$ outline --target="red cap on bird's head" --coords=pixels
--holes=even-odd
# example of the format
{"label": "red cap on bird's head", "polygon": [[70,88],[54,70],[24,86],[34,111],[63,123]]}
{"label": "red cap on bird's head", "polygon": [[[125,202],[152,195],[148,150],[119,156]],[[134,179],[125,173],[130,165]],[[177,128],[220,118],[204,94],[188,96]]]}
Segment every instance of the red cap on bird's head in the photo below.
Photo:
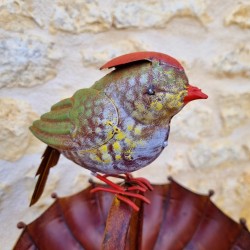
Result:
{"label": "red cap on bird's head", "polygon": [[184,98],[184,103],[186,104],[191,101],[193,100],[200,99],[206,99],[209,97],[201,91],[202,90],[198,88],[191,85],[188,85],[187,89],[188,93]]}

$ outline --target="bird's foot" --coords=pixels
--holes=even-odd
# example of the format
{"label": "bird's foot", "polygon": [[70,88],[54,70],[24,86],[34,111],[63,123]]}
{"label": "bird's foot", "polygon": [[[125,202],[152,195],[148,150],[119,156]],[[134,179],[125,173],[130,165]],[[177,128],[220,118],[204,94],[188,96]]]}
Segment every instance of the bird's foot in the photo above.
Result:
{"label": "bird's foot", "polygon": [[[91,193],[102,191],[108,192],[116,194],[117,198],[132,207],[135,211],[139,211],[139,207],[130,199],[126,197],[129,197],[136,198],[141,200],[146,203],[150,204],[150,201],[143,195],[147,190],[153,191],[153,188],[148,180],[144,178],[135,178],[130,174],[126,173],[125,175],[112,175],[114,174],[106,175],[102,175],[95,173],[94,172],[94,176],[100,180],[104,182],[112,188],[101,187],[97,187],[91,190]],[[122,186],[113,182],[107,178],[110,177],[114,177],[119,178],[124,180],[124,185]]]}

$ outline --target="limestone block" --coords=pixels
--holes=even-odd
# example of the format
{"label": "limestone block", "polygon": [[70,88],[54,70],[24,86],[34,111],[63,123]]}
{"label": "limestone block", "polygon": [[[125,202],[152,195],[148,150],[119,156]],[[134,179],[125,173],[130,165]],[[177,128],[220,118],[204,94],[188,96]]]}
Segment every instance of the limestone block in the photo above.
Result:
{"label": "limestone block", "polygon": [[242,93],[236,93],[238,92],[233,93],[220,95],[220,97],[218,98],[220,110],[220,114],[223,122],[223,131],[225,134],[229,133],[234,129],[245,125],[249,123],[250,123],[250,90]]}
{"label": "limestone block", "polygon": [[241,3],[240,5],[236,6],[232,12],[225,18],[225,24],[228,25],[235,24],[242,28],[250,28],[250,4],[243,4]]}
{"label": "limestone block", "polygon": [[12,37],[0,38],[0,88],[5,87],[28,87],[44,83],[49,80],[55,77],[57,72],[55,67],[59,57],[53,49],[53,44],[45,42],[37,38],[33,37],[27,37],[19,35],[18,37]]}
{"label": "limestone block", "polygon": [[203,24],[205,24],[210,21],[210,17],[208,16],[207,11],[206,1],[201,0],[175,1],[168,1],[160,0],[162,1],[149,0],[147,1],[141,0],[137,1],[117,1],[113,14],[114,18],[114,26],[117,28],[126,28],[130,27],[143,28],[147,28],[152,27],[161,28],[165,27],[170,20],[175,17],[192,17],[196,19]]}
{"label": "limestone block", "polygon": [[205,168],[200,171],[186,171],[177,175],[176,178],[178,181],[195,191],[201,193],[208,193],[208,190],[214,189],[215,193],[212,198],[212,199],[221,209],[235,220],[239,222],[239,218],[246,218],[249,227],[250,215],[249,211],[250,199],[249,201],[250,193],[250,176],[249,165],[248,163],[242,164],[236,163],[231,167]]}
{"label": "limestone block", "polygon": [[214,68],[216,68],[216,73],[219,75],[234,76],[238,75],[239,76],[250,77],[250,47],[249,43],[247,44],[239,44],[239,46],[231,51],[228,52],[223,55],[218,56],[214,61]]}
{"label": "limestone block", "polygon": [[26,151],[29,145],[31,136],[32,136],[28,129],[34,119],[38,117],[32,112],[31,108],[28,104],[23,101],[9,98],[1,98],[0,101],[0,143],[1,147],[0,154],[0,159],[11,161],[15,161],[22,157]]}
{"label": "limestone block", "polygon": [[219,175],[221,179],[217,178],[218,183],[223,182],[223,184],[218,187],[215,192],[215,200],[218,205],[223,208],[223,210],[231,216],[233,216],[235,220],[239,221],[240,218],[245,218],[247,221],[249,227],[249,221],[250,217],[249,208],[250,202],[249,197],[250,193],[249,178],[249,172],[246,167],[243,171],[238,165],[234,165],[234,168],[228,171],[228,170],[222,168]]}
{"label": "limestone block", "polygon": [[249,211],[250,203],[250,198],[249,200],[250,194],[250,184],[249,186],[250,180],[250,170],[249,168],[244,171],[243,171],[241,175],[238,179],[238,184],[237,193],[241,193],[242,194],[240,198],[244,201],[240,212],[241,216],[241,217],[246,218],[248,222],[248,227],[250,224],[249,220],[250,218],[250,209]]}
{"label": "limestone block", "polygon": [[126,40],[114,41],[105,45],[105,46],[101,45],[97,45],[92,47],[88,47],[81,52],[83,64],[87,66],[96,65],[100,66],[111,59],[118,56],[132,52],[139,51],[147,50],[147,45],[137,40],[132,39],[128,39]]}
{"label": "limestone block", "polygon": [[106,30],[110,28],[112,24],[111,7],[110,1],[101,1],[97,0],[89,1],[73,0],[75,1],[69,0],[59,0],[56,5],[54,13],[51,19],[51,31],[59,30],[67,32],[75,33],[79,33],[87,31],[94,32],[98,32]]}
{"label": "limestone block", "polygon": [[203,142],[202,144],[198,144],[191,147],[188,153],[188,157],[190,161],[191,166],[198,168],[207,167],[207,168],[223,166],[230,166],[233,164],[239,164],[246,161],[250,159],[250,154],[244,149],[249,146],[248,143],[250,139],[250,135],[246,135],[240,140],[234,141],[227,138],[223,138],[215,140]]}
{"label": "limestone block", "polygon": [[186,142],[202,140],[203,138],[211,135],[213,130],[214,122],[213,112],[212,112],[211,108],[207,107],[203,105],[196,105],[194,104],[184,108],[179,114],[174,117],[172,121],[171,132],[171,136],[176,140],[182,142]]}
{"label": "limestone block", "polygon": [[33,15],[32,14],[31,6],[30,1],[18,0],[5,0],[0,2],[0,28],[7,30],[16,31],[24,31],[24,30],[36,27],[37,24],[35,19]]}

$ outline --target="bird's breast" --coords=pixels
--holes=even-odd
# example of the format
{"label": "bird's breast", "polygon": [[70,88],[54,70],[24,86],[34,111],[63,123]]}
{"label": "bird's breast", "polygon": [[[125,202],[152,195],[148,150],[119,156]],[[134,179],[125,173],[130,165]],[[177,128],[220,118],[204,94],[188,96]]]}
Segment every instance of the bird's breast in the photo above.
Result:
{"label": "bird's breast", "polygon": [[167,125],[165,128],[152,125],[143,125],[128,117],[126,119],[122,119],[122,121],[115,129],[113,138],[106,143],[96,148],[83,151],[69,152],[64,155],[80,165],[86,167],[95,172],[109,173],[113,174],[129,172],[132,172],[146,166],[147,165],[157,158],[166,145],[169,131]]}

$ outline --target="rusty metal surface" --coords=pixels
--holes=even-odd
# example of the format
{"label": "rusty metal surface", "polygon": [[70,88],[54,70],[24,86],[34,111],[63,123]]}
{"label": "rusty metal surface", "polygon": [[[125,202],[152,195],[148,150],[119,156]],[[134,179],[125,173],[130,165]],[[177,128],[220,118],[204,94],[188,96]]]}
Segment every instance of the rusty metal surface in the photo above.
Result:
{"label": "rusty metal surface", "polygon": [[116,199],[113,200],[113,195],[105,192],[100,193],[90,194],[91,186],[79,193],[65,198],[57,198],[55,202],[38,218],[24,228],[13,250],[31,250],[35,249],[48,250],[60,249],[61,250],[76,250],[80,249],[93,250],[101,249],[106,250],[110,249],[129,250],[139,249],[148,250],[224,250],[250,250],[250,234],[244,223],[237,223],[228,217],[211,202],[210,195],[201,195],[191,192],[172,180],[169,184],[163,185],[154,185],[154,191],[146,193],[146,197],[150,199],[151,205],[137,204],[141,207],[140,212],[136,213],[130,207]]}

